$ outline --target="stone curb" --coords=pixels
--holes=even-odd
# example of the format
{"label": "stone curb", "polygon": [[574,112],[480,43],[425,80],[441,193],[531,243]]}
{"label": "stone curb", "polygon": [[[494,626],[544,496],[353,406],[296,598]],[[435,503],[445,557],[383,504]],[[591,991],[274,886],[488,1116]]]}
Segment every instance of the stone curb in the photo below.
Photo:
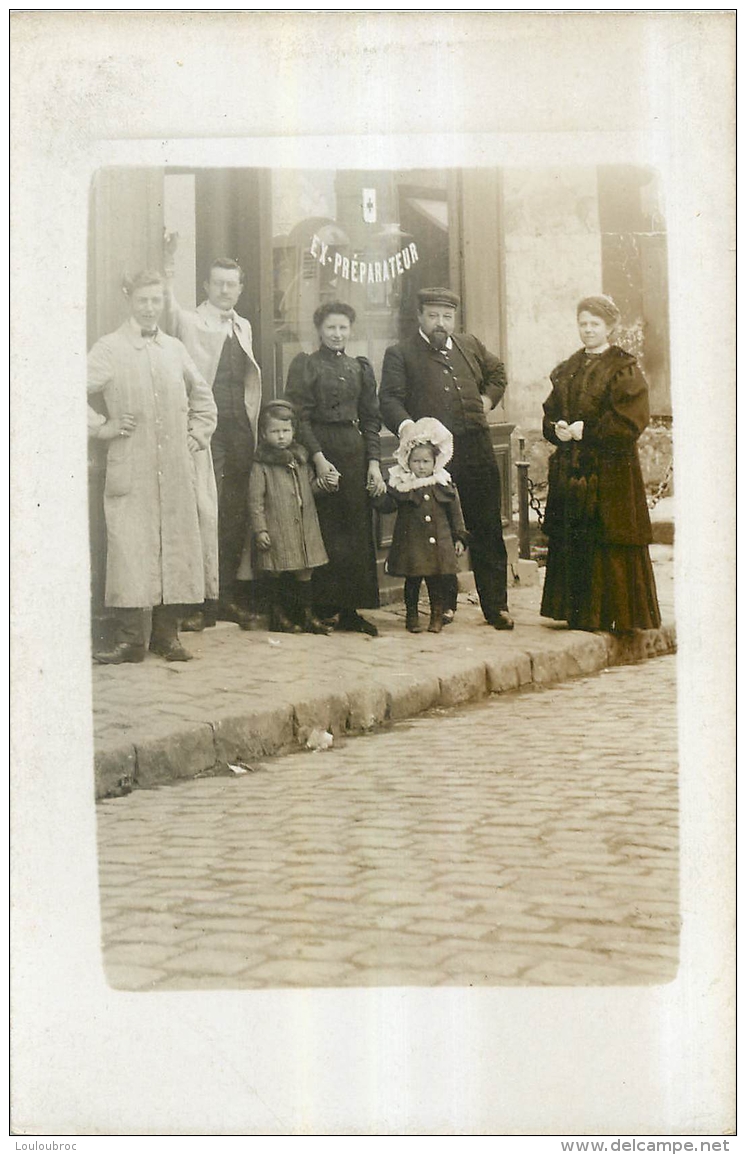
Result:
{"label": "stone curb", "polygon": [[246,762],[303,748],[311,729],[327,729],[335,736],[361,734],[390,723],[413,717],[436,706],[453,707],[494,694],[507,693],[531,684],[546,685],[675,652],[676,644],[675,628],[664,626],[657,630],[639,632],[629,639],[601,633],[563,633],[561,646],[533,646],[501,657],[452,661],[441,677],[398,678],[391,686],[373,677],[350,685],[345,694],[329,693],[292,702],[279,701],[270,708],[208,722],[188,722],[161,736],[98,751],[94,757],[96,799],[126,794],[134,787],[149,787],[199,776],[227,762]]}

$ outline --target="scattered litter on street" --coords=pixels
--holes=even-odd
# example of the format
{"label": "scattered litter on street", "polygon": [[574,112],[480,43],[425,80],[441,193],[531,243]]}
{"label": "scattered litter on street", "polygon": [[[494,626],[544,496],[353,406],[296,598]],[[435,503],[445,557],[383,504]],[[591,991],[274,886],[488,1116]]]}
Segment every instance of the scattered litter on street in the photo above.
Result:
{"label": "scattered litter on street", "polygon": [[313,729],[308,736],[306,743],[307,748],[317,751],[322,751],[330,748],[333,744],[333,735],[329,732],[325,730]]}

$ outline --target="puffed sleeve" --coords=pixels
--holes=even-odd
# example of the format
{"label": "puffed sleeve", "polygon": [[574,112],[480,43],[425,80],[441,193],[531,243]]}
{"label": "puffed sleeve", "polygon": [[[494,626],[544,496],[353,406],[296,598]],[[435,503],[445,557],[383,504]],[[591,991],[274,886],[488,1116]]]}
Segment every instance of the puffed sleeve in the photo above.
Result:
{"label": "puffed sleeve", "polygon": [[358,417],[359,427],[364,439],[367,461],[373,460],[380,461],[381,456],[380,443],[381,417],[378,399],[377,386],[373,369],[369,361],[362,356],[357,358],[362,370],[362,384],[360,397],[358,403]]}
{"label": "puffed sleeve", "polygon": [[636,363],[632,362],[619,370],[611,380],[609,388],[609,408],[595,421],[586,421],[582,440],[588,444],[620,449],[630,448],[636,441],[649,422],[650,415],[647,383]]}
{"label": "puffed sleeve", "polygon": [[556,446],[561,444],[560,440],[557,436],[554,427],[554,423],[562,418],[561,405],[560,400],[555,385],[555,370],[550,376],[553,386],[552,391],[542,406],[544,414],[542,428],[544,438]]}
{"label": "puffed sleeve", "polygon": [[542,425],[543,437],[552,444],[558,446],[562,444],[556,433],[554,426],[556,420],[560,420],[559,416],[556,417],[552,415],[557,409],[557,405],[551,405],[550,403],[554,397],[554,394],[550,394],[550,396],[544,404],[544,415]]}
{"label": "puffed sleeve", "polygon": [[183,373],[189,401],[188,432],[202,449],[207,448],[217,423],[217,410],[212,390],[199,372],[183,344],[181,350]]}
{"label": "puffed sleeve", "polygon": [[298,440],[306,449],[310,457],[322,451],[321,446],[314,434],[311,422],[316,408],[315,369],[308,354],[301,352],[292,360],[288,373],[284,396],[294,407],[298,417]]}

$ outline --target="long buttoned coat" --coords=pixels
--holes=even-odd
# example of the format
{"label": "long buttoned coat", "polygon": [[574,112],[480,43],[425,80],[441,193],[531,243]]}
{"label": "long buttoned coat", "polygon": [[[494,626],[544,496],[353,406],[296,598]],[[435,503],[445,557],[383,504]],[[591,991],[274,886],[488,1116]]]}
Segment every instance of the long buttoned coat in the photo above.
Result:
{"label": "long buttoned coat", "polygon": [[261,571],[287,572],[323,566],[329,561],[323,541],[313,493],[315,474],[304,447],[295,443],[287,450],[277,450],[260,442],[251,471],[248,500],[252,534],[268,531],[271,543],[270,549],[256,553],[256,568]]}
{"label": "long buttoned coat", "polygon": [[201,603],[206,595],[199,518],[196,459],[207,450],[216,422],[216,406],[210,389],[181,342],[158,330],[155,339],[143,339],[139,326],[129,319],[118,330],[99,339],[88,356],[88,393],[102,393],[110,418],[131,412],[137,423],[130,437],[117,437],[108,446],[104,500],[107,534],[106,604],[115,607],[150,607],[160,604]]}
{"label": "long buttoned coat", "polygon": [[456,574],[458,566],[454,545],[456,539],[466,543],[468,539],[457,489],[452,485],[435,484],[404,491],[389,486],[385,497],[374,502],[383,513],[397,511],[397,516],[386,568],[389,574],[401,576],[424,576]]}

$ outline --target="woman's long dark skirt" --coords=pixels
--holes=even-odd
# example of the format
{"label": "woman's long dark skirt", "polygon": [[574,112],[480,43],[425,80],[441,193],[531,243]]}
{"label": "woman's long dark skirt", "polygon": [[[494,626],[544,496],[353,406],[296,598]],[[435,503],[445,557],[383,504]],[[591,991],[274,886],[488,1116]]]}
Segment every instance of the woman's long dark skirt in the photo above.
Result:
{"label": "woman's long dark skirt", "polygon": [[324,543],[330,560],[328,565],[313,571],[313,602],[321,610],[376,608],[380,604],[378,587],[371,507],[366,490],[367,464],[363,438],[355,425],[314,424],[313,429],[325,456],[341,473],[339,488],[335,493],[321,493],[317,495],[317,510]]}
{"label": "woman's long dark skirt", "polygon": [[568,622],[573,629],[622,632],[637,629],[658,628],[661,623],[653,570],[647,545],[603,545],[578,535],[571,543],[555,537],[550,540],[541,608],[541,616]]}

